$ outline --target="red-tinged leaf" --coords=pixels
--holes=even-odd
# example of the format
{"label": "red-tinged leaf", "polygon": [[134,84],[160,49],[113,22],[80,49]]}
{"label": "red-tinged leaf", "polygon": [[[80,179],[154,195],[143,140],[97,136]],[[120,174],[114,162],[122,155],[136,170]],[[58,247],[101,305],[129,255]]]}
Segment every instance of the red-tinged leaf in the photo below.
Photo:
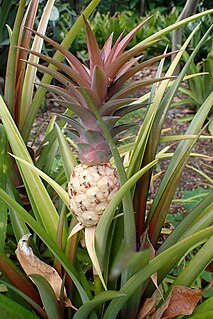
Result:
{"label": "red-tinged leaf", "polygon": [[115,111],[113,115],[118,115],[116,116],[122,117],[131,112],[142,108],[143,107],[151,103],[133,103],[135,104],[126,105],[123,107],[122,107]]}
{"label": "red-tinged leaf", "polygon": [[84,99],[81,95],[76,88],[76,86],[72,83],[73,82],[60,73],[54,70],[39,64],[31,63],[32,62],[28,63],[35,66],[39,69],[45,73],[48,73],[64,85],[67,89],[68,90],[63,89],[58,86],[53,87],[56,89],[58,89],[58,92],[62,91],[62,93],[57,93],[64,97],[66,99],[68,98],[63,95],[66,94],[66,91],[69,95],[71,100],[75,105],[78,102],[85,107],[87,107],[87,106]]}
{"label": "red-tinged leaf", "polygon": [[147,61],[145,61],[133,67],[122,75],[117,79],[117,76],[115,81],[112,85],[113,89],[116,91],[118,91],[123,84],[134,75],[138,72],[147,67],[159,61],[164,58],[169,56],[177,52],[178,51],[175,51],[168,53],[160,55],[160,56],[152,58]]}
{"label": "red-tinged leaf", "polygon": [[109,36],[102,49],[101,56],[102,57],[102,61],[105,63],[107,59],[108,58],[111,51],[112,45],[113,35],[114,33],[112,32],[110,36]]}
{"label": "red-tinged leaf", "polygon": [[135,83],[133,83],[128,86],[122,90],[117,93],[113,91],[110,87],[108,94],[109,97],[112,97],[113,95],[113,99],[119,99],[123,98],[129,94],[131,94],[136,91],[145,86],[146,86],[150,85],[154,83],[160,82],[167,79],[173,79],[173,77],[165,77],[161,78],[147,80],[144,80],[138,81]]}
{"label": "red-tinged leaf", "polygon": [[139,311],[137,318],[138,319],[143,319],[147,318],[148,315],[152,315],[155,311],[155,305],[156,299],[154,298],[149,298],[145,299],[143,304]]}
{"label": "red-tinged leaf", "polygon": [[24,275],[10,260],[6,255],[1,252],[0,253],[0,268],[2,272],[10,281],[10,283],[23,292],[36,302],[37,304],[41,305],[40,297],[39,297],[38,293],[30,281]]}
{"label": "red-tinged leaf", "polygon": [[83,16],[85,28],[86,28],[86,32],[87,44],[88,51],[90,64],[90,70],[91,74],[92,74],[94,66],[96,65],[100,67],[101,68],[103,68],[103,62],[101,57],[101,53],[97,42],[95,36],[92,31],[85,17]]}
{"label": "red-tinged leaf", "polygon": [[[31,1],[25,13],[20,30],[19,34],[18,45],[19,46],[26,48],[28,48],[30,43],[31,38],[31,34],[30,30],[26,29],[25,26],[31,27],[32,29],[36,15],[37,9],[39,4],[39,0],[35,0],[37,1]],[[17,62],[17,67],[16,74],[17,80],[20,76],[20,75],[25,67],[25,63],[23,61],[18,63]],[[28,53],[18,48],[17,51],[17,61],[23,60],[26,59],[27,54]]]}
{"label": "red-tinged leaf", "polygon": [[122,32],[117,39],[110,52],[109,53],[107,58],[104,64],[104,67],[105,73],[106,71],[110,65],[113,59],[114,54],[117,48],[124,33],[124,31],[122,31]]}
{"label": "red-tinged leaf", "polygon": [[135,101],[137,99],[133,98],[126,98],[124,99],[119,99],[113,100],[113,99],[108,101],[102,105],[99,111],[101,116],[112,115],[115,111],[121,107],[129,104]]}
{"label": "red-tinged leaf", "polygon": [[[16,123],[19,123],[21,98],[23,87],[25,72],[26,67],[25,69],[26,64],[23,60],[27,58],[28,53],[24,51],[17,48],[16,57],[16,72],[15,70],[16,78],[15,90],[14,113],[14,117],[16,121]],[[25,14],[23,18],[21,27],[20,28],[18,41],[16,45],[28,48],[30,43],[31,37],[31,33],[30,31],[25,29],[24,26],[27,25],[31,27],[33,27],[39,2],[39,0],[35,0],[37,1],[31,1],[29,5],[26,10]]]}
{"label": "red-tinged leaf", "polygon": [[71,109],[74,113],[80,117],[82,123],[85,128],[90,128],[91,130],[95,121],[96,123],[96,118],[92,112],[88,109],[83,108],[82,106],[78,104],[74,104],[67,101],[61,100],[55,100],[56,102],[65,107]]}
{"label": "red-tinged leaf", "polygon": [[125,49],[127,45],[131,40],[140,28],[142,28],[142,27],[146,22],[150,20],[151,17],[149,17],[147,18],[137,26],[130,32],[129,32],[119,44],[114,54],[113,59],[118,58],[116,57],[120,55],[121,54],[122,54]]}
{"label": "red-tinged leaf", "polygon": [[[85,101],[87,96],[91,99],[94,105],[95,105],[98,110],[102,104],[102,102],[98,94],[93,90],[87,88],[83,88],[79,87],[81,88],[76,88],[82,95],[83,96],[85,97]],[[87,105],[87,109],[88,107],[89,109],[88,104],[85,104]]]}
{"label": "red-tinged leaf", "polygon": [[139,56],[130,60],[131,61],[127,62],[116,76],[114,81],[115,81],[121,77],[122,75],[126,74],[129,69],[144,56],[142,55],[140,56]]}
{"label": "red-tinged leaf", "polygon": [[202,294],[202,292],[201,291],[192,289],[188,287],[180,286],[174,286],[170,295],[166,301],[156,312],[150,319],[167,319],[174,318],[178,316],[189,315],[193,312]]}
{"label": "red-tinged leaf", "polygon": [[[48,57],[48,56],[43,54],[36,51],[31,50],[23,48],[21,48],[21,49],[30,53],[46,61],[50,64],[54,65],[55,67],[63,72],[68,76],[76,83],[81,86],[90,87],[90,83],[89,83],[77,72],[73,70],[72,69],[72,68],[68,66],[64,63],[62,63],[57,60],[53,58]],[[37,64],[36,66],[38,67]]]}
{"label": "red-tinged leaf", "polygon": [[139,46],[125,52],[117,58],[116,59],[112,61],[107,70],[105,70],[106,74],[109,79],[114,79],[118,73],[128,61],[136,55],[140,53],[150,46],[157,42],[156,41],[152,41],[154,42],[151,42],[146,45]]}
{"label": "red-tinged leaf", "polygon": [[100,67],[96,65],[93,70],[92,77],[91,89],[98,94],[101,100],[101,101],[105,101],[107,98],[107,94],[108,82],[104,72]]}
{"label": "red-tinged leaf", "polygon": [[69,89],[72,87],[74,87],[74,83],[68,78],[62,74],[57,71],[45,66],[41,64],[38,64],[33,62],[29,62],[25,61],[29,64],[33,66],[34,66],[40,70],[44,73],[48,73],[49,74],[61,83],[66,87]]}
{"label": "red-tinged leaf", "polygon": [[61,88],[57,86],[46,84],[39,83],[38,85],[62,97],[66,100],[71,102],[72,103],[77,104],[75,103],[80,104],[84,107],[87,108],[87,105],[85,101],[81,95],[78,91],[76,87],[73,88],[72,92],[68,91],[67,89]]}
{"label": "red-tinged leaf", "polygon": [[86,69],[86,66],[85,66],[68,50],[65,47],[46,36],[32,29],[28,28],[31,31],[42,38],[53,46],[64,55],[64,56],[70,64],[86,81],[90,83],[90,77],[89,73]]}

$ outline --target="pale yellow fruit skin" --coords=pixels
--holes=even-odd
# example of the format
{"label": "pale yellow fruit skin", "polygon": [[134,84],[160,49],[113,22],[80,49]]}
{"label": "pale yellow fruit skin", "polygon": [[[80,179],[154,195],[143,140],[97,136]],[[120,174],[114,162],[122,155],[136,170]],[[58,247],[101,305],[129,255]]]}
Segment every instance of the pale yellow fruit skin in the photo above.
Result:
{"label": "pale yellow fruit skin", "polygon": [[98,222],[105,209],[108,205],[114,194],[118,191],[119,187],[119,181],[116,173],[114,169],[110,163],[106,163],[99,165],[89,166],[82,164],[77,165],[74,169],[71,175],[70,181],[68,187],[68,191],[70,198],[70,205],[71,209],[76,216],[76,218],[83,226],[88,227],[95,226]]}

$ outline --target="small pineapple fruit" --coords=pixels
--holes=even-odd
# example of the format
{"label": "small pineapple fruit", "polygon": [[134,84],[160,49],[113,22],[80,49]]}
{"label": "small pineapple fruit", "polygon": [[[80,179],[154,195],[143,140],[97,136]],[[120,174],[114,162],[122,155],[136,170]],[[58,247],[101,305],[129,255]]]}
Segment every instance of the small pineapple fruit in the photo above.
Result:
{"label": "small pineapple fruit", "polygon": [[75,167],[71,175],[68,189],[71,208],[81,226],[90,227],[95,226],[112,198],[119,188],[119,181],[115,170],[110,163],[111,152],[107,141],[94,114],[88,101],[92,102],[101,116],[113,138],[119,133],[133,125],[131,124],[115,125],[122,116],[142,106],[133,102],[137,99],[126,97],[144,86],[163,80],[164,78],[146,80],[142,80],[132,83],[125,82],[142,69],[171,54],[171,53],[166,54],[138,63],[142,56],[137,56],[144,50],[155,42],[151,42],[145,45],[138,45],[129,50],[124,51],[127,45],[131,40],[135,34],[150,18],[146,19],[122,39],[123,33],[121,34],[113,45],[113,34],[111,34],[103,47],[101,52],[94,35],[86,19],[84,17],[84,23],[86,31],[89,60],[89,67],[81,62],[72,54],[62,46],[49,38],[35,31],[31,30],[53,46],[62,53],[69,64],[62,63],[43,54],[30,50],[24,49],[30,52],[56,67],[61,72],[48,68],[43,65],[31,63],[42,71],[48,73],[63,85],[62,87],[44,84],[40,84],[45,88],[57,94],[62,98],[56,101],[71,110],[77,115],[78,119],[65,116],[62,116],[73,128],[68,132],[78,147],[77,155],[81,163]]}
{"label": "small pineapple fruit", "polygon": [[90,227],[96,225],[115,192],[119,189],[119,181],[117,175],[115,171],[112,167],[110,163],[104,163],[102,164],[89,166],[84,164],[80,164],[75,167],[71,175],[70,182],[68,188],[70,199],[70,205],[72,210],[75,214],[78,221],[86,227]]}

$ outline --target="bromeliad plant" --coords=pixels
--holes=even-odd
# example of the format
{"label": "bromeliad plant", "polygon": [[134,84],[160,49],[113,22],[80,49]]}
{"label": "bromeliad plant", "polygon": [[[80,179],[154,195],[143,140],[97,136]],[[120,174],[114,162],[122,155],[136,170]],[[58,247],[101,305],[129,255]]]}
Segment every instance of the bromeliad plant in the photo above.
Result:
{"label": "bromeliad plant", "polygon": [[[18,307],[20,318],[148,318],[152,315],[157,318],[183,316],[192,312],[202,293],[189,288],[212,259],[212,241],[213,237],[212,194],[211,192],[183,221],[160,246],[159,240],[166,215],[169,210],[180,177],[194,144],[201,134],[202,127],[213,102],[212,93],[205,101],[193,120],[184,136],[174,137],[161,137],[162,128],[167,111],[179,86],[185,75],[190,64],[205,38],[201,41],[176,79],[172,78],[173,71],[196,30],[189,37],[170,66],[164,77],[161,76],[164,59],[172,53],[165,53],[161,56],[144,62],[139,62],[138,54],[152,44],[168,29],[146,39],[129,51],[124,51],[127,44],[144,22],[122,39],[123,33],[112,46],[112,34],[109,38],[101,52],[86,19],[85,23],[90,66],[84,65],[63,47],[38,32],[32,31],[38,36],[53,45],[67,59],[67,65],[31,49],[21,49],[50,63],[49,67],[28,60],[28,64],[41,70],[57,80],[61,85],[40,84],[41,89],[47,89],[60,96],[57,101],[69,109],[57,124],[50,126],[47,141],[51,145],[59,146],[64,167],[55,181],[39,168],[39,157],[35,165],[31,159],[21,136],[4,101],[0,100],[3,138],[0,145],[6,149],[8,140],[29,196],[30,206],[28,213],[13,196],[10,183],[7,184],[7,156],[0,158],[4,174],[0,191],[0,196],[5,203],[3,218],[3,225],[7,225],[7,206],[14,231],[22,229],[22,233],[15,232],[19,244],[16,253],[22,267],[29,276],[26,276],[13,264],[3,251],[5,235],[1,237],[0,267],[5,277],[10,278],[10,283],[4,280],[2,290],[8,290],[14,299],[10,299],[6,294],[0,294],[0,307],[3,318],[11,317]],[[144,105],[148,102],[147,113],[134,143],[119,146],[115,145],[117,135],[130,125],[119,125],[118,121],[123,115]],[[152,167],[164,157],[172,157],[150,210],[147,211],[148,194],[152,177]],[[169,287],[164,284],[168,273],[184,255],[196,247],[200,247],[188,266],[174,280]],[[128,84],[127,80],[144,67],[160,60],[156,79],[140,81],[136,84]],[[36,257],[26,241],[29,226],[34,235],[34,249],[37,242],[47,247],[44,256],[45,264]],[[177,139],[181,141],[174,154],[167,153],[168,148],[158,153],[159,143]],[[137,100],[125,96],[147,84],[152,84],[151,92]],[[56,275],[61,292],[56,292],[47,272],[57,270],[60,276]],[[67,129],[65,121],[72,126],[68,131],[68,140],[76,147],[77,161],[63,133]],[[200,14],[168,28],[171,30],[202,15]],[[182,307],[178,307],[179,312],[175,312],[174,301],[178,294]],[[64,308],[65,290],[69,298],[71,309]],[[209,310],[209,302],[201,304],[203,313]],[[51,187],[45,188],[40,179],[39,174]],[[54,268],[47,265],[49,259],[45,256],[52,257]],[[151,301],[151,314],[147,310],[146,304]],[[69,206],[76,217],[71,217],[68,213]],[[19,220],[25,221],[23,228],[19,227]],[[49,196],[54,196],[55,206]],[[17,295],[21,296],[22,300],[20,305]],[[84,233],[87,250],[84,249]],[[182,300],[188,300],[187,308]],[[66,190],[70,178],[68,188],[70,199]],[[195,310],[200,315],[199,307]],[[184,312],[185,308],[189,309],[188,313]],[[8,195],[2,188],[7,189]],[[76,218],[79,223],[76,227]],[[60,199],[55,196],[56,192]]]}

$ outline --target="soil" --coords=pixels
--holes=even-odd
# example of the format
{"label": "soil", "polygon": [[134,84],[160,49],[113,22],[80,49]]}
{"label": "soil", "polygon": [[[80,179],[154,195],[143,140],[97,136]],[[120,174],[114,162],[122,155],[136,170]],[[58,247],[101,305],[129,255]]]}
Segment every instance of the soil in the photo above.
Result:
{"label": "soil", "polygon": [[[213,180],[213,171],[212,167],[213,153],[213,144],[211,139],[205,139],[201,138],[194,146],[193,152],[197,154],[196,156],[190,157],[187,164],[201,171]],[[46,103],[46,109],[38,113],[32,130],[31,141],[36,137],[33,147],[37,148],[39,144],[43,141],[46,128],[53,115],[65,112],[64,108],[51,102],[52,95],[47,92]],[[164,129],[167,129],[164,135],[179,135],[185,133],[189,125],[190,121],[184,121],[184,118],[189,115],[193,115],[195,113],[195,109],[191,106],[180,106],[171,108],[168,112],[164,125]],[[200,186],[201,186],[205,189],[209,187],[209,183],[206,178],[199,174],[187,166],[184,170],[178,186],[175,198],[182,198],[182,190],[192,190]],[[170,209],[170,212],[187,212],[187,208],[180,203],[173,203]],[[151,200],[155,195],[161,181],[162,175],[153,183],[150,195]],[[136,75],[133,80],[136,81],[143,76],[150,77],[155,73],[155,69],[150,68],[145,71],[145,73]],[[168,166],[169,160],[164,160],[160,162],[159,170],[164,172]],[[146,88],[137,93],[139,97],[146,93],[148,89]],[[173,152],[179,143],[173,143],[169,152]],[[210,136],[207,128],[201,135]],[[168,143],[161,145],[161,148],[165,147]],[[141,118],[137,118],[136,121],[140,122]],[[175,99],[180,99],[183,97],[179,96]]]}

